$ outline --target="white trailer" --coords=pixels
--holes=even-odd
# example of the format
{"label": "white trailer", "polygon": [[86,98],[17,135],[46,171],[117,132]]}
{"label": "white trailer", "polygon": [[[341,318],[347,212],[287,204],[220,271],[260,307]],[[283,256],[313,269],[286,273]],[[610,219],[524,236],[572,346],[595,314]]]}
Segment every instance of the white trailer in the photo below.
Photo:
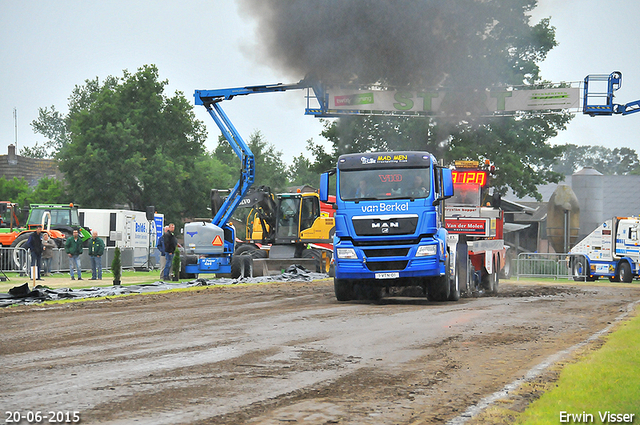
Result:
{"label": "white trailer", "polygon": [[586,280],[591,281],[606,277],[615,282],[630,282],[640,274],[640,217],[615,217],[606,221],[572,248],[570,252],[570,266],[575,280]]}
{"label": "white trailer", "polygon": [[[148,267],[150,251],[156,244],[156,224],[152,221],[148,221],[145,212],[126,210],[100,209],[87,209],[79,208],[80,223],[85,227],[97,232],[99,237],[103,239],[106,247],[132,248],[134,268]],[[156,213],[156,219],[160,216]]]}

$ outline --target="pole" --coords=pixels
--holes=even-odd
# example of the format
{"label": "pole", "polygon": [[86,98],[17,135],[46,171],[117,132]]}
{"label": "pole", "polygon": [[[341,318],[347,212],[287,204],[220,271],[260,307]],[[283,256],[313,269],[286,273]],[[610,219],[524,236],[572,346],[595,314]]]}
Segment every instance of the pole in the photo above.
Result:
{"label": "pole", "polygon": [[17,117],[17,108],[14,107],[13,111],[14,119],[14,126],[15,140],[16,154],[18,151],[18,136]]}
{"label": "pole", "polygon": [[570,243],[569,239],[570,233],[570,222],[569,217],[570,211],[568,210],[564,210],[564,241],[563,239],[564,245],[564,253],[568,253],[569,251],[569,247]]}

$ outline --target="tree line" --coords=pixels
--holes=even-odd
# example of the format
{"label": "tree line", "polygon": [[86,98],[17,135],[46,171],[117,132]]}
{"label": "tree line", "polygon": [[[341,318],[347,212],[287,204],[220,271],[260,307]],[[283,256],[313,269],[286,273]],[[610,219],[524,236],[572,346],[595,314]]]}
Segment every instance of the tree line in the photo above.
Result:
{"label": "tree line", "polygon": [[[152,204],[170,220],[178,222],[184,218],[209,217],[209,191],[233,187],[239,175],[239,161],[224,138],[220,136],[215,150],[207,151],[204,146],[206,135],[204,123],[195,119],[193,109],[181,91],[168,98],[163,92],[168,81],[159,81],[157,67],[142,66],[135,74],[124,71],[122,78],[109,77],[101,83],[97,78],[75,87],[69,99],[69,112],[64,116],[54,106],[40,109],[38,118],[32,123],[33,131],[47,138],[44,143],[22,149],[20,155],[57,159],[67,184],[46,177],[31,189],[24,179],[0,180],[0,197],[24,205],[37,202],[74,203],[90,208],[113,208],[117,206],[143,211]],[[536,195],[536,185],[556,180],[585,166],[592,166],[604,174],[640,173],[638,158],[634,149],[569,145],[552,147],[545,143],[569,118],[564,113],[540,115],[530,114],[519,118],[503,117],[477,124],[465,123],[454,125],[428,118],[380,117],[376,116],[350,117],[325,122],[321,135],[330,142],[330,147],[307,140],[307,155],[301,154],[287,165],[282,154],[256,129],[247,140],[256,160],[256,184],[269,186],[275,191],[284,191],[288,187],[308,184],[317,188],[320,173],[334,167],[340,153],[392,150],[429,150],[449,164],[456,159],[492,159],[499,171],[494,183],[499,188],[511,187],[517,195]]]}

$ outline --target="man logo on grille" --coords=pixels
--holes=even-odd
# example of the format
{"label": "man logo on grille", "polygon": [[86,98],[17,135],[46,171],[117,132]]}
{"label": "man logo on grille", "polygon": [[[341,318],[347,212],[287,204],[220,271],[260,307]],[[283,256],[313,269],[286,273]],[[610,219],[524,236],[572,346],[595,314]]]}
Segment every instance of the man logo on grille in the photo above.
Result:
{"label": "man logo on grille", "polygon": [[399,228],[399,223],[397,222],[372,222],[371,224],[372,228],[383,228],[383,232],[384,231],[385,227],[388,232],[388,228]]}

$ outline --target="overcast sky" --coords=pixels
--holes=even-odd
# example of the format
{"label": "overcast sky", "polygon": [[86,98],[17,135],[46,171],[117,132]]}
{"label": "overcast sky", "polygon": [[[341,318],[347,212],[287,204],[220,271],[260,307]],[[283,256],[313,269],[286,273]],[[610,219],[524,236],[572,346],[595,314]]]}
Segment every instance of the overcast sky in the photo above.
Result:
{"label": "overcast sky", "polygon": [[[17,133],[18,149],[43,141],[42,136],[33,133],[30,124],[37,116],[38,108],[52,105],[66,113],[68,97],[74,87],[96,77],[102,80],[109,75],[121,76],[123,68],[133,71],[146,64],[157,64],[161,78],[169,80],[169,95],[181,90],[190,101],[195,89],[212,89],[264,84],[297,82],[301,77],[282,74],[256,61],[254,23],[239,11],[235,2],[228,0],[140,1],[107,0],[93,3],[79,0],[36,1],[30,0],[15,1],[1,0],[0,5],[0,154],[6,154],[8,144],[15,143],[14,107],[17,111]],[[621,104],[640,99],[639,46],[633,41],[640,10],[640,2],[636,0],[609,1],[605,0],[541,0],[533,18],[551,17],[551,24],[556,27],[559,44],[541,65],[543,78],[553,81],[581,81],[588,74],[622,71],[624,84],[617,93],[616,102]],[[254,130],[260,130],[288,162],[305,150],[305,141],[311,138],[321,142],[322,122],[304,114],[304,91],[290,91],[283,93],[260,94],[242,97],[223,103],[223,109],[246,140]],[[590,117],[578,113],[567,129],[552,142],[632,148],[640,153],[640,113],[627,116]],[[197,118],[204,121],[209,131],[208,149],[213,149],[219,132],[204,108],[195,108]]]}

